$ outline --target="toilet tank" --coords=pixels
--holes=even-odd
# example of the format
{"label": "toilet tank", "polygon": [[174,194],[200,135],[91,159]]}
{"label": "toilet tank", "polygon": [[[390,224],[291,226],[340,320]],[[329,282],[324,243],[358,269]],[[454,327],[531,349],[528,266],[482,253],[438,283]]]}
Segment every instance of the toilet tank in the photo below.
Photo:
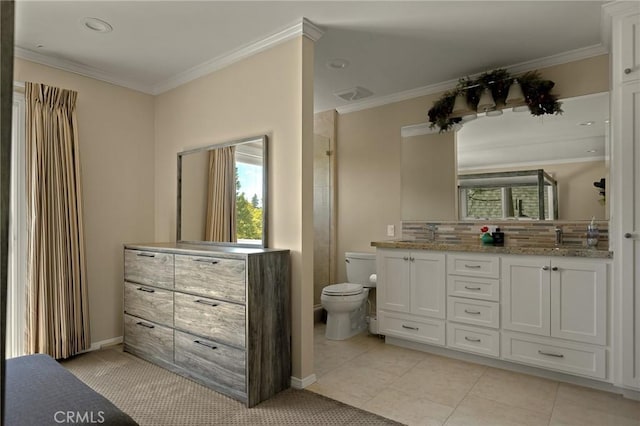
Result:
{"label": "toilet tank", "polygon": [[377,283],[371,283],[369,279],[371,275],[376,273],[376,255],[372,253],[345,252],[347,280],[350,283],[361,284],[366,287],[375,287]]}

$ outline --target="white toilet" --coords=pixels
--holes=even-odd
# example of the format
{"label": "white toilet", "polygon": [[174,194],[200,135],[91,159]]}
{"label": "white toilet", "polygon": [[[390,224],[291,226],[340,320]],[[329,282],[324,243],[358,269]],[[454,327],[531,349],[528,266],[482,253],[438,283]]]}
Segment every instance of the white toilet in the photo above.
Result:
{"label": "white toilet", "polygon": [[366,321],[367,301],[370,288],[375,288],[376,284],[375,275],[375,254],[367,253],[346,252],[345,256],[347,277],[348,282],[328,286],[323,289],[321,296],[321,304],[328,313],[326,331],[325,335],[328,340],[344,340],[364,331],[367,327]]}

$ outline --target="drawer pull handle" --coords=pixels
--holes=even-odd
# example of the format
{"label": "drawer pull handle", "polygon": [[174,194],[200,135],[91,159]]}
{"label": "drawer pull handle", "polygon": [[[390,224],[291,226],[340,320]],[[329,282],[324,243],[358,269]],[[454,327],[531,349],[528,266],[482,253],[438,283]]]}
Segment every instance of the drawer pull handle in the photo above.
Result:
{"label": "drawer pull handle", "polygon": [[476,315],[480,315],[482,313],[479,311],[471,311],[467,309],[465,309],[464,312],[468,314]]}
{"label": "drawer pull handle", "polygon": [[464,288],[468,290],[478,291],[481,290],[481,287],[473,287],[465,286]]}
{"label": "drawer pull handle", "polygon": [[564,358],[564,356],[563,354],[559,354],[546,352],[539,350],[538,349],[538,353],[542,355],[555,357],[560,358]]}
{"label": "drawer pull handle", "polygon": [[477,338],[471,338],[467,336],[465,336],[465,340],[469,341],[470,342],[481,342],[481,339]]}
{"label": "drawer pull handle", "polygon": [[154,258],[155,256],[155,254],[145,253],[138,253],[137,256],[140,257],[145,257]]}
{"label": "drawer pull handle", "polygon": [[213,350],[217,349],[217,346],[212,345],[199,340],[194,340],[194,343],[201,345]]}
{"label": "drawer pull handle", "polygon": [[206,300],[200,299],[198,299],[193,302],[203,304],[208,306],[215,307],[219,305],[218,303]]}
{"label": "drawer pull handle", "polygon": [[139,287],[138,289],[137,287],[137,290],[149,293],[155,293],[155,290],[151,289],[148,289],[143,287]]}
{"label": "drawer pull handle", "polygon": [[473,269],[477,269],[481,268],[481,265],[471,265],[465,264],[464,267],[467,268]]}
{"label": "drawer pull handle", "polygon": [[154,329],[156,327],[153,325],[142,322],[137,322],[136,324],[150,329]]}
{"label": "drawer pull handle", "polygon": [[216,264],[220,262],[216,260],[215,260],[199,258],[195,259],[192,260],[198,262],[207,263]]}
{"label": "drawer pull handle", "polygon": [[624,71],[624,73],[628,75],[629,74],[633,71],[632,70],[631,68],[625,68]]}
{"label": "drawer pull handle", "polygon": [[402,327],[402,328],[412,330],[418,331],[419,329],[420,328],[416,327],[407,326],[403,324]]}

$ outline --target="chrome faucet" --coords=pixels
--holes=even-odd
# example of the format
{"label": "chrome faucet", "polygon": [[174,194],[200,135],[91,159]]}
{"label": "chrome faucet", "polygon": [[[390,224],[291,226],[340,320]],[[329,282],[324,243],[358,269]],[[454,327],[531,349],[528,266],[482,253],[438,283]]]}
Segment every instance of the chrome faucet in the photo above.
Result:
{"label": "chrome faucet", "polygon": [[426,226],[425,224],[425,231],[429,232],[429,241],[431,242],[435,241],[436,235],[436,225],[431,224],[427,224]]}
{"label": "chrome faucet", "polygon": [[557,226],[555,228],[555,246],[559,246],[563,244],[563,231],[561,227]]}

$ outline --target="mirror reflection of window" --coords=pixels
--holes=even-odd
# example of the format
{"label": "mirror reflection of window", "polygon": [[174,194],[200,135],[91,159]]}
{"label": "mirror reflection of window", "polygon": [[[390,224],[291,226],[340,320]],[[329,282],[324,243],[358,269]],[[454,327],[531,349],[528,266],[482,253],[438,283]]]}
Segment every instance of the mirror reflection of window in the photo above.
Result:
{"label": "mirror reflection of window", "polygon": [[262,191],[263,187],[263,156],[261,143],[248,143],[237,146],[235,155],[236,173],[236,186],[235,190],[236,200],[236,208],[235,217],[238,243],[257,244],[262,241],[263,209]]}

